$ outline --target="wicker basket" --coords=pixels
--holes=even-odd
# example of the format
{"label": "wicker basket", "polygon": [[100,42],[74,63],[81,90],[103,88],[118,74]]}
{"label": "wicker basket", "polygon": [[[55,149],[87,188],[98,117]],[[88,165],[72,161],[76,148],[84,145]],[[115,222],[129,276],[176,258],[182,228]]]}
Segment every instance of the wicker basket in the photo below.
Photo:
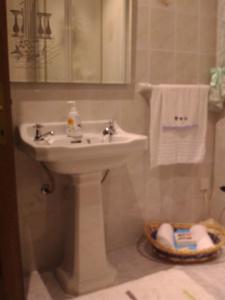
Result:
{"label": "wicker basket", "polygon": [[[195,263],[204,262],[212,259],[217,257],[221,252],[221,250],[225,243],[225,230],[221,227],[210,224],[205,224],[207,231],[213,242],[214,246],[206,250],[202,250],[200,251],[184,249],[180,250],[176,250],[172,248],[166,247],[157,241],[156,237],[158,228],[160,227],[161,223],[146,223],[144,227],[147,238],[151,244],[154,250],[158,256],[169,261],[179,263]],[[182,224],[176,223],[171,225],[173,226],[174,230],[179,229],[188,229],[195,224]]]}

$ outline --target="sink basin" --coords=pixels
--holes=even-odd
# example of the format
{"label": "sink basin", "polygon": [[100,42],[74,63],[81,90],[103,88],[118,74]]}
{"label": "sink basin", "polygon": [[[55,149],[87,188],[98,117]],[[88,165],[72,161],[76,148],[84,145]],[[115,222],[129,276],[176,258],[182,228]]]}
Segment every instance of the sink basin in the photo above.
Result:
{"label": "sink basin", "polygon": [[83,122],[83,137],[81,143],[75,143],[73,139],[66,136],[66,123],[43,123],[42,132],[54,131],[54,136],[48,137],[42,141],[34,141],[35,131],[34,124],[22,124],[19,129],[21,140],[21,149],[36,160],[44,162],[48,168],[58,173],[67,174],[77,174],[107,169],[121,165],[126,159],[128,155],[136,151],[141,151],[147,149],[147,136],[134,134],[123,131],[115,121],[116,134],[112,136],[103,136],[102,131],[108,125],[108,121],[103,120],[101,121],[91,121]]}
{"label": "sink basin", "polygon": [[22,150],[34,159],[45,163],[48,168],[56,172],[64,174],[70,174],[71,182],[74,187],[73,204],[73,221],[70,222],[72,227],[68,229],[68,235],[65,245],[63,261],[56,271],[56,275],[66,293],[76,295],[90,292],[97,289],[106,287],[114,282],[116,274],[115,270],[108,260],[105,242],[105,236],[103,206],[102,191],[102,171],[116,167],[124,163],[127,157],[134,152],[147,149],[147,137],[143,135],[132,134],[124,131],[115,122],[115,135],[111,136],[107,135],[103,136],[102,132],[108,125],[109,121],[91,121],[87,122],[83,122],[83,140],[79,143],[75,143],[72,138],[66,137],[66,123],[47,123],[43,124],[42,132],[54,131],[54,136],[50,136],[42,141],[34,141],[35,131],[34,124],[24,124],[20,126],[19,130],[21,141],[20,146]]}

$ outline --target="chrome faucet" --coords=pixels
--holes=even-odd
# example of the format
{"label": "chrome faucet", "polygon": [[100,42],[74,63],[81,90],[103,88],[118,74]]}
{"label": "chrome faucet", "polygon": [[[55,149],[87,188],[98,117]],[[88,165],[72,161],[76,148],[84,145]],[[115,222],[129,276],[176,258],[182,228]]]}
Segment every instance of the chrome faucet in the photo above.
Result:
{"label": "chrome faucet", "polygon": [[104,129],[102,133],[103,133],[104,136],[107,135],[111,136],[115,134],[116,132],[115,125],[114,127],[114,122],[111,120],[110,119],[108,126]]}
{"label": "chrome faucet", "polygon": [[34,140],[36,141],[40,141],[44,140],[45,137],[49,135],[54,135],[54,131],[49,131],[43,134],[41,132],[41,128],[44,126],[40,124],[36,124],[32,127],[35,128],[35,135]]}

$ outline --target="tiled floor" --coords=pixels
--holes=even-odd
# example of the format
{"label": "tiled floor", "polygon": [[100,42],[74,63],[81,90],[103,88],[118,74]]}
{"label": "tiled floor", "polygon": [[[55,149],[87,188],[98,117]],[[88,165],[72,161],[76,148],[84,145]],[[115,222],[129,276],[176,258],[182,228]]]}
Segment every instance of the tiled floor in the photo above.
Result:
{"label": "tiled floor", "polygon": [[[148,247],[144,242],[140,242],[139,247],[135,246],[117,250],[109,254],[109,259],[117,270],[118,274],[114,285],[117,285],[123,283],[146,276],[147,275],[172,268],[175,265],[162,262],[155,258]],[[214,261],[205,264],[185,266],[177,266],[177,268],[186,272],[191,278],[195,280],[211,294],[219,300],[225,300],[225,254],[222,254],[219,258]],[[42,277],[49,293],[54,300],[66,300],[73,299],[75,298],[65,294],[60,287],[55,279],[54,275],[51,273],[44,273]],[[148,259],[144,256],[148,254]]]}

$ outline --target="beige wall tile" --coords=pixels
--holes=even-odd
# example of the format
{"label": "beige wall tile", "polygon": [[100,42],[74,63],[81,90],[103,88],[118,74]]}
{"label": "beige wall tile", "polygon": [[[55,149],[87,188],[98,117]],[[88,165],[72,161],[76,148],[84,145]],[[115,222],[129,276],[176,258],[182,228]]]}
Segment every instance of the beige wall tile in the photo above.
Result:
{"label": "beige wall tile", "polygon": [[149,77],[150,67],[149,69],[150,60],[149,51],[145,50],[137,50],[136,57],[136,63],[135,78],[136,82],[147,82]]}
{"label": "beige wall tile", "polygon": [[151,12],[151,21],[150,26],[151,34],[150,45],[152,49],[161,50],[174,50],[175,42],[175,14],[172,12],[161,9],[154,8]]}
{"label": "beige wall tile", "polygon": [[180,12],[177,16],[176,37],[176,51],[180,52],[181,51],[196,53],[198,50],[199,41],[198,28],[198,18],[199,17],[186,14],[180,14]]}
{"label": "beige wall tile", "polygon": [[214,67],[216,64],[216,58],[215,56],[205,55],[200,55],[198,61],[198,82],[202,83],[209,84],[210,80],[210,69]]}
{"label": "beige wall tile", "polygon": [[216,18],[212,18],[202,17],[200,19],[200,27],[199,31],[200,43],[200,53],[215,55],[216,49],[216,29],[215,31],[216,25]]}
{"label": "beige wall tile", "polygon": [[192,84],[197,83],[197,71],[198,55],[192,54],[181,53],[177,53],[176,56],[176,81],[177,83],[186,84]]}
{"label": "beige wall tile", "polygon": [[[151,0],[151,3],[152,7],[156,7],[161,8],[167,10],[175,10],[177,1],[180,1],[178,0],[171,0],[165,1],[167,0],[163,1],[165,0]],[[165,4],[165,2],[168,2],[168,5]]]}
{"label": "beige wall tile", "polygon": [[140,96],[137,96],[137,99],[130,101],[121,103],[121,125],[125,130],[139,134],[144,134],[147,132],[149,111],[148,110],[149,106],[148,101],[144,99]]}
{"label": "beige wall tile", "polygon": [[145,6],[146,7],[150,7],[151,5],[151,0],[150,1],[148,0],[140,0],[142,1],[137,1],[137,5],[138,9],[141,7]]}
{"label": "beige wall tile", "polygon": [[148,6],[141,6],[139,10],[138,9],[137,20],[137,42],[136,40],[137,49],[144,49],[148,48],[149,42],[148,43],[149,31],[149,14],[150,14]]}
{"label": "beige wall tile", "polygon": [[174,52],[158,51],[152,51],[151,54],[151,65],[150,82],[154,84],[165,83],[175,83],[175,56]]}
{"label": "beige wall tile", "polygon": [[89,121],[90,119],[99,120],[103,120],[107,119],[111,120],[117,120],[120,124],[121,122],[121,111],[120,106],[121,108],[120,101],[97,101],[90,103],[90,110]]}
{"label": "beige wall tile", "polygon": [[214,18],[217,14],[217,4],[218,6],[217,0],[200,0],[200,13],[201,15],[210,16],[214,16]]}
{"label": "beige wall tile", "polygon": [[178,13],[182,12],[183,13],[195,15],[198,15],[199,11],[199,1],[201,0],[178,0],[177,3],[177,9]]}
{"label": "beige wall tile", "polygon": [[224,213],[225,204],[224,200],[225,198],[225,194],[220,190],[220,186],[221,186],[225,185],[224,175],[225,163],[224,157],[225,145],[224,133],[225,131],[225,115],[223,111],[222,113],[218,115],[217,120],[216,126],[215,143],[214,167],[213,174],[214,172],[214,181],[212,197],[210,203],[210,207],[211,215],[224,225],[225,225],[225,211]]}

